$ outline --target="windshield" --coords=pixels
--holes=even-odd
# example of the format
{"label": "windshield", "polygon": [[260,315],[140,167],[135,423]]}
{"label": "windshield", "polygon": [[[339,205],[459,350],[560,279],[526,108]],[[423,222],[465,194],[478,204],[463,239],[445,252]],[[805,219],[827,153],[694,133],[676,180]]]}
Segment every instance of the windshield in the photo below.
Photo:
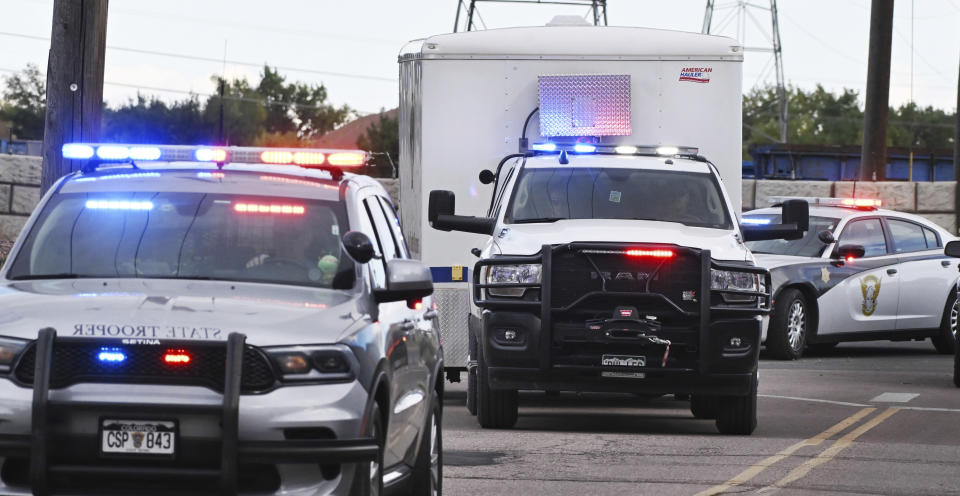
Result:
{"label": "windshield", "polygon": [[[841,219],[836,218],[809,216],[809,228],[801,239],[791,240],[778,239],[746,242],[747,247],[754,253],[760,253],[809,257],[818,257],[822,255],[823,250],[827,245],[818,239],[818,232],[825,230],[833,231]],[[744,216],[744,224],[752,223],[757,224],[778,224],[782,221],[780,214],[765,214],[763,215],[750,215]]]}
{"label": "windshield", "polygon": [[353,286],[354,268],[348,256],[341,253],[340,233],[345,231],[345,216],[340,203],[287,198],[175,192],[139,193],[74,193],[56,195],[44,208],[13,263],[8,275],[12,279],[107,277],[173,278],[265,282],[348,289]]}
{"label": "windshield", "polygon": [[730,229],[730,221],[719,186],[711,174],[690,172],[616,168],[568,168],[526,168],[520,173],[505,219],[507,223],[551,222],[563,219],[630,219],[674,222],[694,226]]}

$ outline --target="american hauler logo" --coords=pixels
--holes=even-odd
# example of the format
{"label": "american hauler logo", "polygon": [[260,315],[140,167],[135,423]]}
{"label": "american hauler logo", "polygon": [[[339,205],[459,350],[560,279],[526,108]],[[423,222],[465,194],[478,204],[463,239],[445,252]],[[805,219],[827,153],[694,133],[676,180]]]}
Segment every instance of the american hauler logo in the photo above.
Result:
{"label": "american hauler logo", "polygon": [[601,362],[602,366],[627,367],[644,367],[647,362],[644,356],[607,355],[602,355],[602,360]]}
{"label": "american hauler logo", "polygon": [[686,67],[681,69],[679,80],[681,82],[685,81],[699,83],[709,83],[712,71],[712,67]]}

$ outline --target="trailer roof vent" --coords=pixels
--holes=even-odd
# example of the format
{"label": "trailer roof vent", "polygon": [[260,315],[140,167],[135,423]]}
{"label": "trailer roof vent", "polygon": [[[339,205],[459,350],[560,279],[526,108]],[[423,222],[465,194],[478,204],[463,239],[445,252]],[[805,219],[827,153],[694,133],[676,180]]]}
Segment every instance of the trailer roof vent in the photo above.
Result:
{"label": "trailer roof vent", "polygon": [[557,15],[546,24],[546,26],[593,26],[582,17],[575,15]]}

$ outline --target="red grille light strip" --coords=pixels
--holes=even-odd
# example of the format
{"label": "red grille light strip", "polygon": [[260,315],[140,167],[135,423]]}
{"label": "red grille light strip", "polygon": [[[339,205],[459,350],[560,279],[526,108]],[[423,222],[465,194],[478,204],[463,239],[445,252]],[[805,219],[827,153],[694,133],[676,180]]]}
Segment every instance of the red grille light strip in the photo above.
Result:
{"label": "red grille light strip", "polygon": [[637,257],[660,258],[673,258],[675,254],[673,250],[665,249],[629,249],[625,251],[626,256]]}

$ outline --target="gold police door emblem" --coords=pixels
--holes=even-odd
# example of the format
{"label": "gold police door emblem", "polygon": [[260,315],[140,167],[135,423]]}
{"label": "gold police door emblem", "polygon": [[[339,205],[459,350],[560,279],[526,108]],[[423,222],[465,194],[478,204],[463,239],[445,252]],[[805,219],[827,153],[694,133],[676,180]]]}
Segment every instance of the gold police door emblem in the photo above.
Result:
{"label": "gold police door emblem", "polygon": [[870,316],[877,310],[877,300],[881,287],[881,279],[874,275],[869,275],[860,279],[860,283],[863,299],[861,307],[864,316]]}

